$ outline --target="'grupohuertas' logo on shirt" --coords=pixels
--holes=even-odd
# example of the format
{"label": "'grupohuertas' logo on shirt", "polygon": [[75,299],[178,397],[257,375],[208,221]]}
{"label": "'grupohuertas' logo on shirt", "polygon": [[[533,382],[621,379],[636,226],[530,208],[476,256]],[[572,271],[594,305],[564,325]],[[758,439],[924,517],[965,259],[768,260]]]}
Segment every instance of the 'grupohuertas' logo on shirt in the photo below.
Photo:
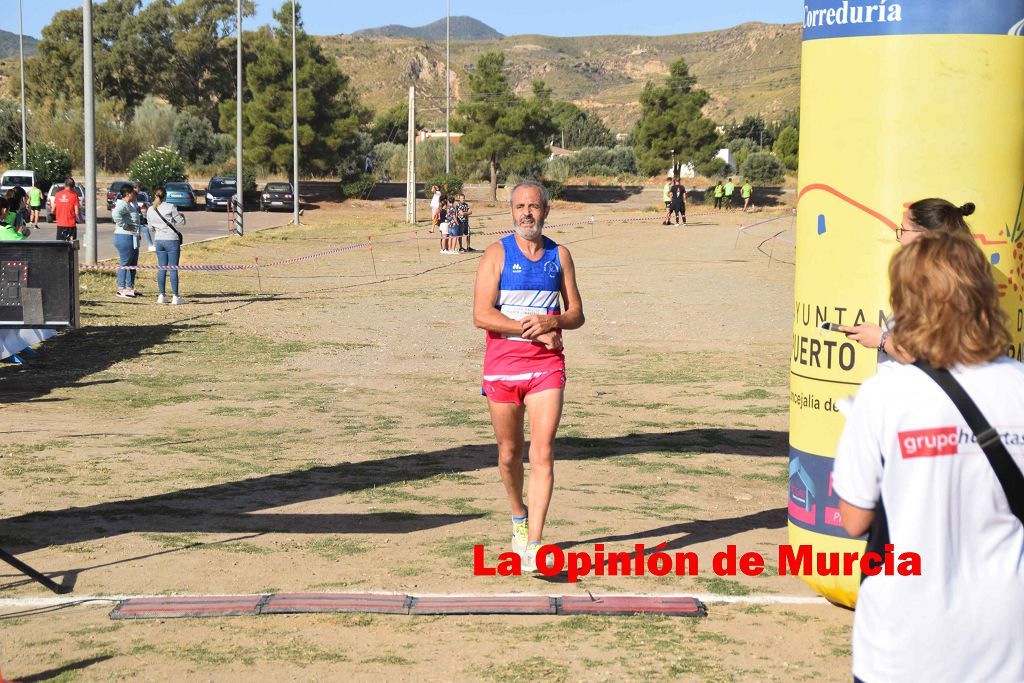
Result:
{"label": "'grupohuertas' logo on shirt", "polygon": [[936,428],[901,432],[899,432],[898,436],[901,453],[904,459],[923,457],[930,457],[956,455],[959,451],[959,429],[954,426]]}

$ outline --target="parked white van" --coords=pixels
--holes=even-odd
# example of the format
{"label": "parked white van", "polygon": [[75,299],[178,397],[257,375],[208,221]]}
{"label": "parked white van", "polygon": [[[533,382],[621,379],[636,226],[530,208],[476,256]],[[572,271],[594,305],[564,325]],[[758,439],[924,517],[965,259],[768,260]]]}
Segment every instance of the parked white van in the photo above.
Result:
{"label": "parked white van", "polygon": [[16,186],[20,186],[27,192],[35,183],[35,173],[31,170],[10,169],[4,172],[0,178],[0,194],[4,193],[8,190]]}

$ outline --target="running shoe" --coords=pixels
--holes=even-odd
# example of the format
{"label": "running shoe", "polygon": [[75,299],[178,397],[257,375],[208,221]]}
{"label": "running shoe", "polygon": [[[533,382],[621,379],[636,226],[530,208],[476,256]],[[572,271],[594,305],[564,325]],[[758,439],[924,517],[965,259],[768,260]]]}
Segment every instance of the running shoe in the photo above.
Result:
{"label": "running shoe", "polygon": [[159,304],[164,304],[166,303],[166,299],[164,294],[159,294],[156,303]]}
{"label": "running shoe", "polygon": [[178,296],[173,296],[172,299],[172,305],[180,305],[185,303],[184,299]]}
{"label": "running shoe", "polygon": [[520,522],[513,521],[512,526],[512,551],[522,557],[528,546],[528,519],[524,519]]}
{"label": "running shoe", "polygon": [[132,298],[123,290],[118,290],[116,294],[117,299],[118,298]]}
{"label": "running shoe", "polygon": [[537,571],[537,555],[541,546],[541,542],[531,542],[527,547],[525,552],[523,555],[522,568],[522,572],[527,572],[531,573]]}

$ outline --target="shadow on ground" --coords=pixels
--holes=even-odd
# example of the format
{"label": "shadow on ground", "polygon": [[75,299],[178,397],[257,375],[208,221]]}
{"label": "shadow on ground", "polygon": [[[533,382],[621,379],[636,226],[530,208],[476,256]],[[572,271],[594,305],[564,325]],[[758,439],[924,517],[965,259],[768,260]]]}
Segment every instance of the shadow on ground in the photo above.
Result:
{"label": "shadow on ground", "polygon": [[206,325],[164,325],[120,325],[82,328],[68,331],[49,340],[41,347],[39,357],[26,366],[7,366],[0,369],[0,394],[5,402],[23,402],[39,399],[60,388],[115,382],[111,380],[82,383],[83,378],[106,370],[121,361],[139,356],[146,350],[163,345],[184,328],[195,330]]}
{"label": "shadow on ground", "polygon": [[[466,521],[475,515],[391,513],[368,514],[273,514],[260,511],[389,485],[421,480],[444,474],[471,472],[496,466],[495,446],[489,443],[459,446],[431,452],[388,457],[379,460],[323,466],[125,500],[59,510],[35,512],[0,520],[0,540],[9,551],[24,552],[50,546],[76,543],[138,532],[184,533],[406,533]],[[786,432],[742,429],[692,429],[674,432],[588,439],[566,438],[556,441],[559,461],[602,459],[641,453],[713,453],[755,457],[782,456],[788,451]]]}

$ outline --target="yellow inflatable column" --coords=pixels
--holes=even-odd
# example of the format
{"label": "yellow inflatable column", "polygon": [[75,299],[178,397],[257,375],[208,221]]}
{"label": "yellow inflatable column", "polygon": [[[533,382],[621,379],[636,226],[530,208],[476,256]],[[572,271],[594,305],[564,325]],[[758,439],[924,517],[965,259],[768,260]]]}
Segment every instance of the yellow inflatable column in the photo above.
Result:
{"label": "yellow inflatable column", "polygon": [[[1024,0],[805,0],[802,60],[800,157],[794,330],[791,363],[789,535],[792,545],[811,544],[817,552],[863,551],[863,541],[850,539],[842,530],[831,475],[835,448],[844,423],[836,402],[855,393],[860,383],[876,371],[876,352],[850,342],[842,334],[820,331],[821,322],[852,324],[867,321],[883,325],[889,313],[887,268],[905,203],[933,196],[978,206],[970,221],[979,244],[991,260],[1005,308],[1011,318],[1015,341],[1009,353],[1021,360],[1024,329],[1024,58]],[[806,576],[808,583],[829,600],[849,606],[855,604],[859,576]]]}

